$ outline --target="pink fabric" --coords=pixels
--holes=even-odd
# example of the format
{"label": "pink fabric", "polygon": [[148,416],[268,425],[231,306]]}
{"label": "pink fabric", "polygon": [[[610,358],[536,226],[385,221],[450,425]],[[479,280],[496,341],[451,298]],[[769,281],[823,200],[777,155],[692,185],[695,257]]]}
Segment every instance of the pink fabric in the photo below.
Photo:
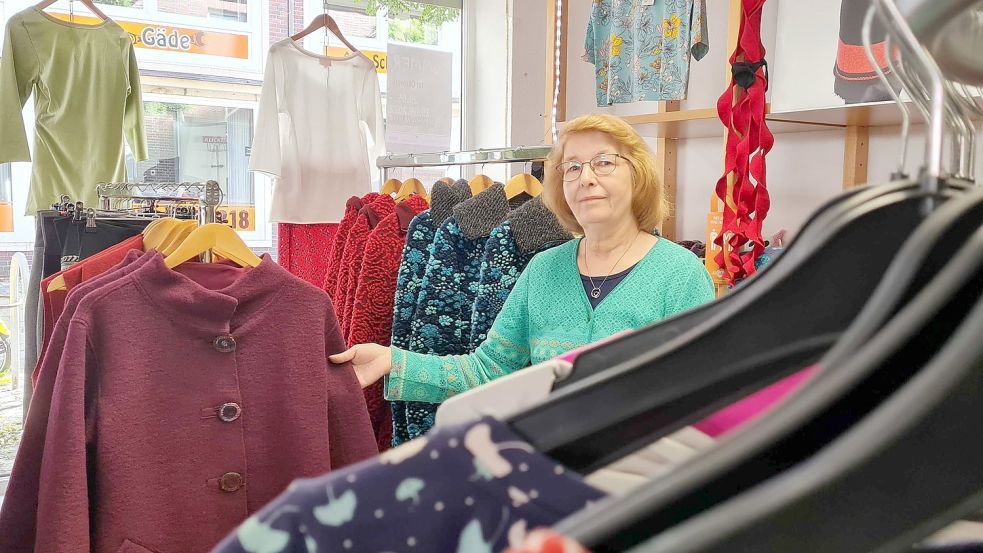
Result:
{"label": "pink fabric", "polygon": [[802,370],[727,407],[715,413],[702,421],[693,425],[697,429],[712,437],[718,437],[733,431],[739,428],[764,414],[788,395],[797,390],[819,369],[816,365]]}
{"label": "pink fabric", "polygon": [[623,336],[633,333],[635,331],[625,330],[614,334],[597,342],[580,347],[567,352],[557,358],[570,363],[574,363],[581,353],[594,349],[604,344],[615,340]]}
{"label": "pink fabric", "polygon": [[[731,405],[717,412],[705,419],[693,425],[697,429],[714,438],[718,437],[735,430],[762,415],[784,398],[798,389],[819,369],[816,365],[802,370]],[[631,333],[633,331],[623,331],[598,342],[587,345],[570,351],[558,357],[561,360],[574,363],[581,353],[593,349]]]}

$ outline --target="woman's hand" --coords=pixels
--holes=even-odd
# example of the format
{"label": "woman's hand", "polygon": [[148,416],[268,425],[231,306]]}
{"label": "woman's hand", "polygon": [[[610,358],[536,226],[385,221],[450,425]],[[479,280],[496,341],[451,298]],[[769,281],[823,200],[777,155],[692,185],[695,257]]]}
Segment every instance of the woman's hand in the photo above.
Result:
{"label": "woman's hand", "polygon": [[330,361],[335,364],[351,362],[361,387],[366,388],[391,372],[392,357],[391,348],[372,343],[355,345],[346,351],[329,357]]}

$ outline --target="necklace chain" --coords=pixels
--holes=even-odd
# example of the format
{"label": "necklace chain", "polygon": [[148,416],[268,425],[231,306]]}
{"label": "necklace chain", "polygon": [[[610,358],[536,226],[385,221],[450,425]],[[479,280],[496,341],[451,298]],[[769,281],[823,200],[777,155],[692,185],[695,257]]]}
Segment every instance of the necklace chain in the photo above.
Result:
{"label": "necklace chain", "polygon": [[591,297],[595,299],[599,298],[601,293],[601,289],[614,270],[620,263],[633,245],[640,231],[635,234],[632,240],[619,258],[601,282],[599,286],[595,284],[590,271],[587,259],[588,257],[588,250],[585,243],[584,252],[584,264],[588,274],[588,279],[591,285],[592,289],[590,293]]}

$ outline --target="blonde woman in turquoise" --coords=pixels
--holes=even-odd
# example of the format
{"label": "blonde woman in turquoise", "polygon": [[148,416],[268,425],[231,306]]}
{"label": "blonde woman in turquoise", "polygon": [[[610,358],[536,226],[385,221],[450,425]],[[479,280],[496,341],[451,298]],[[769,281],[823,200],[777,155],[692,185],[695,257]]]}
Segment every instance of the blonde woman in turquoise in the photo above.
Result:
{"label": "blonde woman in turquoise", "polygon": [[351,362],[363,388],[386,376],[386,399],[439,403],[452,396],[589,343],[596,342],[621,331],[637,329],[714,299],[712,280],[699,259],[689,251],[652,232],[661,225],[668,211],[664,188],[657,175],[652,150],[629,124],[614,116],[595,114],[577,118],[566,124],[547,162],[543,194],[545,203],[569,231],[581,237],[536,255],[525,268],[483,343],[472,354],[445,356],[426,355],[374,344],[360,344],[330,358],[333,363]]}

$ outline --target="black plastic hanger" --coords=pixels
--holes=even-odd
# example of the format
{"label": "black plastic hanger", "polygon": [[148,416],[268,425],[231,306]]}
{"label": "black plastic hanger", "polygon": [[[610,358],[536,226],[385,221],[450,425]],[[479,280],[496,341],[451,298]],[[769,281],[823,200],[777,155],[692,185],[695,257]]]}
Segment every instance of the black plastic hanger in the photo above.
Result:
{"label": "black plastic hanger", "polygon": [[[774,415],[783,425],[769,434],[746,434],[679,469],[670,480],[656,482],[618,501],[609,500],[593,509],[576,514],[563,521],[557,528],[569,532],[596,552],[621,550],[668,526],[749,488],[804,458],[835,437],[866,411],[857,402],[849,403],[840,404],[844,411],[831,423],[806,425],[790,416]],[[983,224],[983,190],[976,189],[944,204],[913,232],[860,314],[823,361],[823,366],[834,367],[847,364],[850,357],[876,334],[902,306],[907,305],[916,294],[936,279],[944,266],[951,276],[951,293],[958,289],[958,282],[971,276],[972,270],[960,272],[952,268],[953,256]],[[840,376],[841,371],[822,371],[809,386]],[[958,322],[958,318],[950,317],[935,327],[948,328]],[[916,355],[909,353],[906,362],[917,363]],[[962,302],[965,309],[973,302]],[[868,410],[875,405],[867,401]],[[852,378],[860,378],[855,370]],[[928,333],[921,338],[933,338]]]}
{"label": "black plastic hanger", "polygon": [[[983,509],[983,442],[977,439],[980,408],[983,403],[983,230],[983,224],[942,273],[856,354],[839,366],[831,366],[827,377],[811,386],[732,444],[767,433],[779,426],[798,426],[789,441],[809,439],[821,428],[846,426],[847,431],[811,457],[768,481],[660,535],[633,551],[651,553],[706,553],[776,551],[857,553],[901,551],[961,516]],[[865,410],[871,402],[877,402],[872,411]]]}
{"label": "black plastic hanger", "polygon": [[[790,270],[766,270],[756,277],[756,287],[750,286],[709,321],[659,347],[641,351],[635,357],[554,393],[546,402],[510,419],[512,428],[530,441],[538,450],[574,470],[587,471],[599,468],[665,435],[818,360],[855,318],[910,231],[923,220],[919,207],[926,196],[914,188],[878,197],[858,206],[828,225],[827,234],[817,239],[817,245],[786,251],[781,262]],[[768,334],[767,347],[756,337]],[[945,189],[942,198],[959,192]]]}
{"label": "black plastic hanger", "polygon": [[[581,380],[634,357],[641,351],[648,350],[665,343],[709,320],[756,283],[753,277],[740,287],[728,294],[708,304],[703,305],[658,322],[640,330],[582,353],[575,360],[572,374],[556,384],[556,389],[561,389]],[[786,270],[792,263],[785,264],[784,258],[790,253],[826,236],[829,219],[837,217],[869,199],[895,191],[913,188],[913,184],[909,181],[879,186],[854,189],[831,200],[810,216],[796,237],[783,254],[774,260],[767,270],[773,271]]]}

